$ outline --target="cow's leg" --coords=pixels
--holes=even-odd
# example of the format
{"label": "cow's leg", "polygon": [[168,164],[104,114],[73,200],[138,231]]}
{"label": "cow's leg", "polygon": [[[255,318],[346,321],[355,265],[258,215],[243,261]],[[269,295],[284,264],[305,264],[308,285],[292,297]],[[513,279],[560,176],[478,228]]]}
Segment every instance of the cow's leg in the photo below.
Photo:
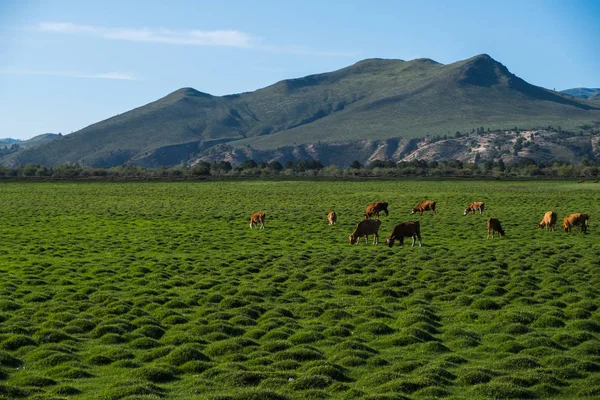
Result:
{"label": "cow's leg", "polygon": [[375,237],[374,242],[373,244],[376,245],[374,244],[378,244],[378,233],[375,233]]}
{"label": "cow's leg", "polygon": [[403,247],[403,244],[404,238],[405,237],[401,236],[400,235],[399,240],[400,247]]}
{"label": "cow's leg", "polygon": [[417,234],[417,237],[419,241],[419,247],[422,247],[422,240],[420,234]]}
{"label": "cow's leg", "polygon": [[411,247],[414,247],[416,235],[413,235],[412,238],[412,242]]}

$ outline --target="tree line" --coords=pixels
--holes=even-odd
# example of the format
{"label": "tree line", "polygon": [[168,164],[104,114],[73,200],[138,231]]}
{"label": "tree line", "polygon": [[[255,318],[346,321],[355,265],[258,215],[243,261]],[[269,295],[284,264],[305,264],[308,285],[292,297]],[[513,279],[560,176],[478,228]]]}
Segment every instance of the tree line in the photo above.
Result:
{"label": "tree line", "polygon": [[585,157],[577,163],[555,161],[548,163],[538,163],[530,159],[522,159],[516,163],[506,164],[501,160],[479,160],[473,163],[468,163],[457,160],[431,161],[419,160],[395,162],[390,160],[376,160],[365,165],[356,160],[347,167],[325,166],[318,160],[308,160],[288,161],[283,164],[277,161],[267,163],[248,160],[237,166],[226,161],[212,162],[200,162],[192,166],[186,166],[147,168],[132,164],[126,164],[110,168],[98,168],[81,166],[77,164],[66,164],[53,167],[47,167],[37,164],[19,165],[13,168],[0,166],[0,179],[85,179],[108,180],[121,179],[150,180],[154,179],[162,180],[201,179],[247,177],[321,177],[340,178],[373,177],[409,177],[520,178],[597,178],[600,173],[600,161],[591,161]]}

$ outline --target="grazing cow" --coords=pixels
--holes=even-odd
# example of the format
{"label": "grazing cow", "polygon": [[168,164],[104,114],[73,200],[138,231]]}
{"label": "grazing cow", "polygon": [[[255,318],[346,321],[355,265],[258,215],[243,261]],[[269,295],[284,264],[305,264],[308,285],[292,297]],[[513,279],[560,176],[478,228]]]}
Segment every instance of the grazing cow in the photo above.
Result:
{"label": "grazing cow", "polygon": [[570,232],[573,226],[579,226],[582,232],[586,232],[588,227],[589,215],[580,213],[574,213],[566,216],[563,221],[563,228],[566,232]]}
{"label": "grazing cow", "polygon": [[594,180],[593,183],[598,183],[599,181],[598,180]]}
{"label": "grazing cow", "polygon": [[382,221],[376,220],[369,220],[364,220],[358,223],[353,233],[349,236],[349,240],[350,244],[358,244],[360,240],[360,237],[365,236],[366,238],[366,242],[368,245],[368,235],[374,235],[373,245],[378,244],[378,231]]}
{"label": "grazing cow", "polygon": [[465,216],[470,212],[474,213],[479,210],[481,216],[484,212],[484,202],[473,202],[469,204],[469,205],[465,210],[463,215]]}
{"label": "grazing cow", "polygon": [[367,206],[366,210],[364,215],[365,219],[369,219],[373,215],[377,220],[381,211],[384,211],[387,217],[389,214],[387,207],[388,209],[388,203],[386,202],[375,202],[377,203],[372,203]]}
{"label": "grazing cow", "polygon": [[250,222],[250,228],[258,227],[259,223],[261,229],[264,229],[265,212],[256,212],[251,215]]}
{"label": "grazing cow", "polygon": [[584,180],[578,180],[578,183],[584,183]]}
{"label": "grazing cow", "polygon": [[435,201],[422,201],[418,203],[416,207],[412,209],[411,215],[417,213],[415,212],[419,212],[422,217],[424,211],[425,211],[431,210],[435,216],[436,214],[435,208],[436,204]]}
{"label": "grazing cow", "polygon": [[329,222],[330,225],[334,225],[336,223],[337,219],[337,214],[334,212],[336,211],[332,211],[328,213],[327,218]]}
{"label": "grazing cow", "polygon": [[487,222],[487,228],[488,234],[487,239],[489,239],[491,234],[492,239],[494,239],[494,235],[497,231],[499,237],[504,236],[505,234],[504,230],[502,228],[499,220],[495,218],[490,218]]}
{"label": "grazing cow", "polygon": [[395,240],[398,239],[401,247],[403,245],[404,237],[412,237],[412,243],[411,247],[414,247],[415,241],[417,238],[419,242],[419,247],[422,247],[422,242],[420,234],[420,224],[417,220],[413,222],[409,222],[397,224],[394,228],[390,236],[386,239],[386,243],[389,247],[393,246]]}
{"label": "grazing cow", "polygon": [[557,221],[557,216],[556,212],[550,211],[548,211],[544,216],[542,220],[538,225],[538,228],[541,228],[546,227],[547,232],[548,231],[552,230],[553,232],[555,229],[555,225]]}

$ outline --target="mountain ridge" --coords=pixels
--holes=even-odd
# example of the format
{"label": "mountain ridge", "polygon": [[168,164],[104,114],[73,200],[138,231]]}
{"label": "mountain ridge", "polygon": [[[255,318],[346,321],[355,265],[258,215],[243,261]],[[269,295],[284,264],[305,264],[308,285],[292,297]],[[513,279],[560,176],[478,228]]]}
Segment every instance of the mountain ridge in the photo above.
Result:
{"label": "mountain ridge", "polygon": [[593,126],[600,118],[600,104],[531,85],[513,74],[505,66],[485,53],[465,60],[443,65],[427,58],[408,61],[392,59],[366,59],[335,71],[284,80],[254,91],[222,96],[214,96],[189,87],[176,90],[155,101],[97,123],[38,148],[21,152],[11,162],[50,165],[76,162],[83,165],[108,167],[128,162],[152,167],[177,165],[190,162],[212,147],[225,143],[238,148],[250,147],[263,151],[289,146],[400,138],[404,139],[466,131],[481,126],[496,129],[514,127],[531,128],[550,125],[560,125],[564,127]]}

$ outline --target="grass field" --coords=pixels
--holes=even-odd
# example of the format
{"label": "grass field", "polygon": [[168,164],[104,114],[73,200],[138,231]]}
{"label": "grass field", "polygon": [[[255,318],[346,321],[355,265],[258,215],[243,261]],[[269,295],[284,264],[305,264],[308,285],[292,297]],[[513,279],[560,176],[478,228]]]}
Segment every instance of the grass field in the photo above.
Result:
{"label": "grass field", "polygon": [[[311,182],[244,181],[238,182],[128,183],[1,183],[0,192],[0,398],[135,399],[344,399],[599,398],[600,392],[600,273],[599,184],[567,182],[463,182],[435,181]],[[380,245],[348,245],[348,237],[369,202],[388,201],[390,217],[382,216]],[[538,231],[536,225],[548,209],[559,213],[559,226],[565,214],[583,211],[591,215],[589,234]],[[424,247],[385,247],[385,239],[396,223],[419,219]],[[410,209],[421,199],[436,199],[438,215],[408,216]],[[499,217],[507,236],[486,241],[486,219]],[[261,210],[266,212],[265,230],[248,229],[249,214]],[[471,201],[485,201],[486,215],[461,215]],[[329,227],[325,214],[335,208],[339,224]]]}

